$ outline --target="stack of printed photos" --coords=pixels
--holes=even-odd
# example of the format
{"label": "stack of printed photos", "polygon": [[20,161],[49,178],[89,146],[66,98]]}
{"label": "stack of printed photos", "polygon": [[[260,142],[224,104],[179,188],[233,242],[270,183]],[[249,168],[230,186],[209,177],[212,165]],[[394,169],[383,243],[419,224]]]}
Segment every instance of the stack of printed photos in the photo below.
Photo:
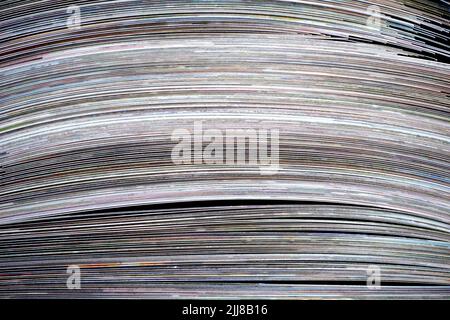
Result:
{"label": "stack of printed photos", "polygon": [[337,299],[450,299],[450,92],[449,5],[447,1],[380,0],[366,1],[319,0],[103,1],[6,1],[0,2],[0,298],[8,298]]}

